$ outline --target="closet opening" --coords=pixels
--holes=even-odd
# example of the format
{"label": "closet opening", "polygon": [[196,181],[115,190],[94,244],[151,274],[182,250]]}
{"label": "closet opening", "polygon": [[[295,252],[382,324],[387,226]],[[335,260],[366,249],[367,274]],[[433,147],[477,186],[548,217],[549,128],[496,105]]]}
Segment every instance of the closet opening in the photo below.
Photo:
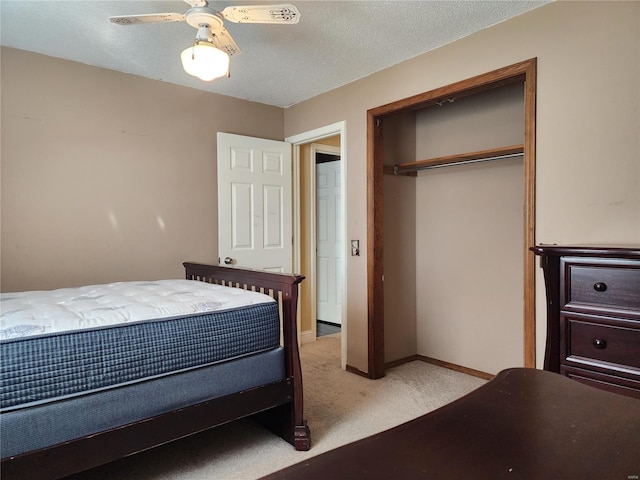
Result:
{"label": "closet opening", "polygon": [[[510,349],[511,362],[535,368],[535,258],[528,248],[535,243],[535,123],[536,59],[532,59],[463,81],[369,110],[367,159],[368,195],[368,374],[370,378],[382,378],[386,367],[418,358],[482,376],[486,369],[465,368],[465,361],[442,361],[437,353],[431,359],[429,352],[443,347],[429,337],[429,331],[440,321],[443,339],[472,334],[483,317],[494,317],[495,306],[511,304],[511,318],[503,319],[503,325],[511,330],[517,322],[517,353],[511,346],[497,343],[493,350]],[[471,295],[463,288],[465,283],[482,282],[482,277],[468,279],[464,271],[501,269],[501,249],[488,254],[483,246],[493,242],[479,232],[483,228],[503,232],[510,240],[503,250],[511,260],[511,271]],[[506,108],[507,117],[497,114],[496,138],[488,139],[477,115]],[[440,201],[463,213],[458,223],[450,221],[454,215],[430,216],[429,209],[434,210]],[[457,312],[458,318],[470,315],[465,324],[455,325],[447,316],[465,302],[470,310]],[[447,131],[465,132],[446,146],[442,141]],[[486,227],[493,219],[513,218],[512,223]],[[450,297],[444,300],[441,293],[431,303],[428,293],[439,289]],[[475,258],[492,255],[485,266],[475,265]],[[385,298],[385,273],[393,294]],[[469,349],[454,342],[451,351]],[[385,318],[385,301],[393,313]],[[505,175],[504,183],[492,183]],[[513,258],[517,262],[514,280]],[[400,226],[401,218],[411,220]]]}

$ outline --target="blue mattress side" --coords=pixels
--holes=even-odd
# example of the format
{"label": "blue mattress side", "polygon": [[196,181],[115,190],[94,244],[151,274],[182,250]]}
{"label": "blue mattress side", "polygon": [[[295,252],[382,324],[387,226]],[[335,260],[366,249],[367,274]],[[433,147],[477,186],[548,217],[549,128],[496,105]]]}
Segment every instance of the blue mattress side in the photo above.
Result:
{"label": "blue mattress side", "polygon": [[278,347],[280,341],[279,306],[274,302],[185,317],[156,320],[40,336],[15,339],[0,342],[0,411],[8,411],[22,405],[46,402],[159,376]]}
{"label": "blue mattress side", "polygon": [[271,350],[211,365],[136,383],[38,405],[18,409],[0,415],[0,457],[6,458],[100,432],[240,391],[285,379],[284,349],[279,347]]}

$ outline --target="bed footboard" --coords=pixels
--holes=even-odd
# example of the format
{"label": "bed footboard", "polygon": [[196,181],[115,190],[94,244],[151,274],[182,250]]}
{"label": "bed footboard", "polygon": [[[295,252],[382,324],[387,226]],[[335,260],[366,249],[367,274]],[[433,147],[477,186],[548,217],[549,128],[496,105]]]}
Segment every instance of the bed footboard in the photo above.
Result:
{"label": "bed footboard", "polygon": [[262,422],[273,431],[295,446],[296,450],[308,450],[310,446],[310,433],[303,415],[303,397],[302,376],[297,335],[297,309],[298,285],[306,278],[301,275],[275,273],[262,271],[185,262],[184,266],[187,279],[258,291],[272,296],[280,305],[283,334],[283,344],[285,351],[285,368],[286,374],[293,384],[293,402],[261,414]]}

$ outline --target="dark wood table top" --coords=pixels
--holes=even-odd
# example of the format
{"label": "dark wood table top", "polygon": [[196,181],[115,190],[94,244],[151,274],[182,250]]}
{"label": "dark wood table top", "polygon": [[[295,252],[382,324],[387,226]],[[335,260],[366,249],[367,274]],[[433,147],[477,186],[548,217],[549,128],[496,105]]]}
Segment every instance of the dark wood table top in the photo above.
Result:
{"label": "dark wood table top", "polygon": [[632,480],[640,478],[640,400],[592,388],[555,373],[531,369],[507,369],[480,388],[442,408],[389,430],[317,456],[265,477],[269,480],[300,479],[310,480],[369,479],[491,479],[581,479],[609,479]]}

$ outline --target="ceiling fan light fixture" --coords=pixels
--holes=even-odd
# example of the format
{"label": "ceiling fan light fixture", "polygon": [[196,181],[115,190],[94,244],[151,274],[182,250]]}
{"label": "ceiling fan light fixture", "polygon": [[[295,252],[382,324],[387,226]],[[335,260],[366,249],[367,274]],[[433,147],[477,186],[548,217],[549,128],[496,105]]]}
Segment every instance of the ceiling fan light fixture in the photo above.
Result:
{"label": "ceiling fan light fixture", "polygon": [[228,75],[230,59],[229,55],[208,42],[196,42],[194,45],[187,48],[181,54],[182,65],[185,71],[189,74],[199,78],[204,81],[210,81]]}

